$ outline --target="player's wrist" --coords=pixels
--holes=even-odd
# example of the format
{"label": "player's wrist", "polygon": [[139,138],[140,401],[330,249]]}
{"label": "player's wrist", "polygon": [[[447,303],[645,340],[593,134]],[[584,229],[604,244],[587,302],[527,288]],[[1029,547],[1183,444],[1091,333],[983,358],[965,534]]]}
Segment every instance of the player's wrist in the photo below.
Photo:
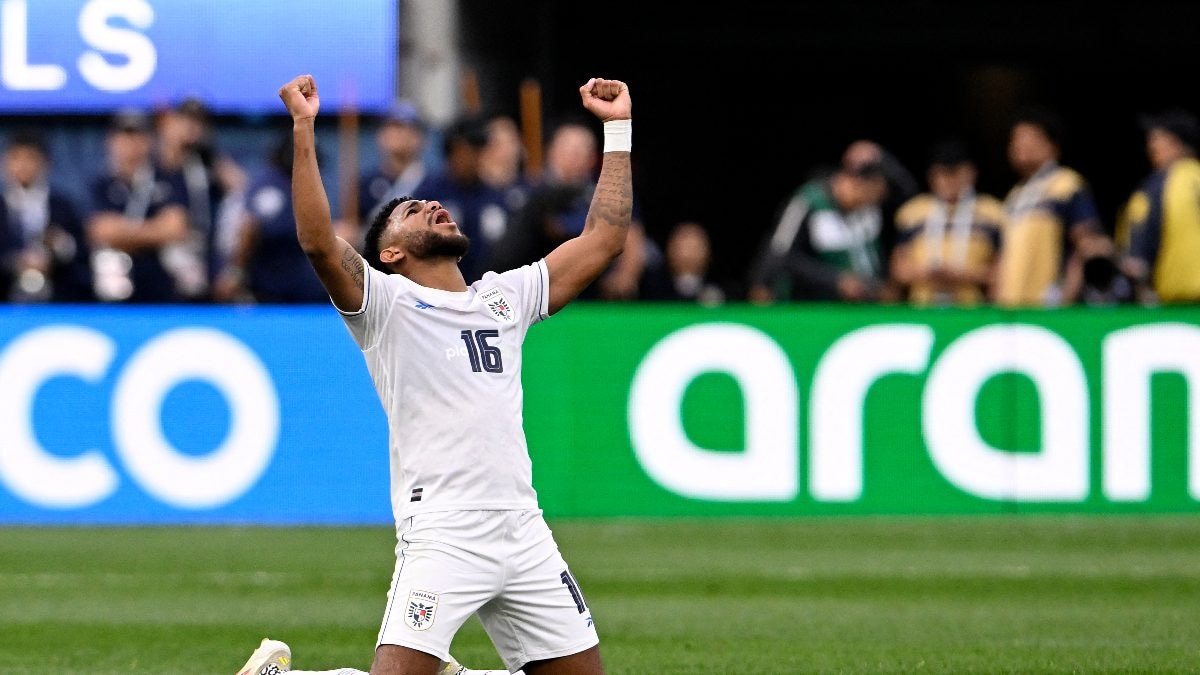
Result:
{"label": "player's wrist", "polygon": [[610,120],[603,123],[604,137],[604,145],[603,152],[631,152],[631,119],[626,119]]}

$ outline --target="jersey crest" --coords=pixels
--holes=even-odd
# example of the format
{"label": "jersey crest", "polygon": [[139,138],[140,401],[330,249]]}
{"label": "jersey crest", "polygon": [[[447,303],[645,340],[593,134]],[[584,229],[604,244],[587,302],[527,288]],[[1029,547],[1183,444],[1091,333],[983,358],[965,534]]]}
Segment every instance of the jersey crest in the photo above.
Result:
{"label": "jersey crest", "polygon": [[494,287],[481,294],[481,299],[495,318],[502,322],[511,323],[515,321],[514,312],[512,306],[498,287]]}

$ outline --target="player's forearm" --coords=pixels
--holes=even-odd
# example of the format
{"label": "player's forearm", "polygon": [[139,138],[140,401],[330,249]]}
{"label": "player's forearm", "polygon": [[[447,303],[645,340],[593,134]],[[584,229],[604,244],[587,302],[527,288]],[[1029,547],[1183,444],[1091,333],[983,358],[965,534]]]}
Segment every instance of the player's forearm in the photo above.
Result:
{"label": "player's forearm", "polygon": [[182,207],[174,206],[166,209],[154,217],[143,221],[134,221],[117,214],[99,216],[91,228],[92,237],[98,245],[109,247],[132,253],[136,253],[147,249],[156,248],[185,240],[189,234],[186,214]]}
{"label": "player's forearm", "polygon": [[632,178],[630,152],[604,152],[600,175],[589,208],[582,236],[596,237],[603,245],[611,258],[618,256],[623,250],[632,218]]}
{"label": "player's forearm", "polygon": [[293,131],[294,145],[294,156],[292,182],[292,193],[298,240],[301,247],[310,257],[336,254],[336,239],[333,228],[329,203],[320,175],[316,152],[316,144],[314,123],[312,119],[296,120]]}
{"label": "player's forearm", "polygon": [[183,206],[171,206],[161,211],[154,217],[145,221],[145,227],[135,229],[133,233],[135,246],[143,248],[155,248],[187,240],[189,235],[189,226],[187,212]]}

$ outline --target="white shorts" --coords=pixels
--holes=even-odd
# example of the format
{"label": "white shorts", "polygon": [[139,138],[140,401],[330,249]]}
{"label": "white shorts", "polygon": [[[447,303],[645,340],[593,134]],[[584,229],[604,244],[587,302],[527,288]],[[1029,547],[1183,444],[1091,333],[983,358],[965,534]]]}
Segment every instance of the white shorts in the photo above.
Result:
{"label": "white shorts", "polygon": [[377,644],[401,645],[448,659],[451,642],[459,628],[473,614],[477,614],[507,668],[512,672],[529,662],[574,654],[599,644],[590,609],[562,557],[540,510],[520,511],[451,511],[420,514],[401,521],[398,532],[397,563]]}

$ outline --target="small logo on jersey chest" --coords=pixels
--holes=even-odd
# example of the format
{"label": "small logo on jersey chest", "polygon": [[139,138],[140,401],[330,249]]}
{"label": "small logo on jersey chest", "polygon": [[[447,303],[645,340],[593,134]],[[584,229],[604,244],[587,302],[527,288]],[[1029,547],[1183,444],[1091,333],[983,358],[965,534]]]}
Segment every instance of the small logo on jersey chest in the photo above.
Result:
{"label": "small logo on jersey chest", "polygon": [[436,618],[436,610],[438,603],[439,594],[421,590],[411,590],[409,596],[407,609],[405,615],[406,624],[415,631],[424,631],[431,627]]}
{"label": "small logo on jersey chest", "polygon": [[511,305],[499,288],[495,287],[486,291],[480,295],[481,299],[495,318],[500,321],[510,323],[514,322],[514,313]]}

